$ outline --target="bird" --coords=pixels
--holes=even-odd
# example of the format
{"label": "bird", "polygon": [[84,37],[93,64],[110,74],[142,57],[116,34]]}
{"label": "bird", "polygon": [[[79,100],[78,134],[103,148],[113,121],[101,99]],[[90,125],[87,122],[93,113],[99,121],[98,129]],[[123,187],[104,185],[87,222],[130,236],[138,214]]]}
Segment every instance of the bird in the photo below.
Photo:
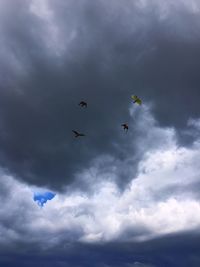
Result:
{"label": "bird", "polygon": [[136,104],[141,105],[142,104],[142,100],[139,98],[137,97],[139,96],[133,95],[130,97],[134,100],[133,103],[138,103]]}
{"label": "bird", "polygon": [[83,101],[82,100],[79,104],[79,106],[87,108],[87,102]]}
{"label": "bird", "polygon": [[74,133],[76,138],[79,137],[85,136],[85,134],[80,133],[74,130],[71,131]]}
{"label": "bird", "polygon": [[127,123],[125,123],[123,124],[120,125],[124,128],[125,131],[126,129],[126,133],[127,132],[129,128]]}

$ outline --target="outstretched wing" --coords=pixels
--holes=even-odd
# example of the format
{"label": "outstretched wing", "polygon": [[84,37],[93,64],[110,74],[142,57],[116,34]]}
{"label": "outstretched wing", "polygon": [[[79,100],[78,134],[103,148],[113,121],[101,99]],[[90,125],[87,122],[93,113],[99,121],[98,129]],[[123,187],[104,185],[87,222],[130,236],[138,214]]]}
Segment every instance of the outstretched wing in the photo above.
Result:
{"label": "outstretched wing", "polygon": [[136,101],[137,104],[141,105],[142,103],[141,99],[138,98]]}
{"label": "outstretched wing", "polygon": [[137,96],[135,95],[131,95],[131,98],[134,100],[138,99],[137,98]]}
{"label": "outstretched wing", "polygon": [[87,103],[85,101],[82,101],[78,104],[82,106],[87,106]]}
{"label": "outstretched wing", "polygon": [[136,96],[137,95],[132,95],[131,97],[134,101],[136,103],[140,105],[142,104],[142,103],[141,99]]}
{"label": "outstretched wing", "polygon": [[73,133],[77,135],[79,135],[79,133],[77,131],[73,130],[72,131]]}

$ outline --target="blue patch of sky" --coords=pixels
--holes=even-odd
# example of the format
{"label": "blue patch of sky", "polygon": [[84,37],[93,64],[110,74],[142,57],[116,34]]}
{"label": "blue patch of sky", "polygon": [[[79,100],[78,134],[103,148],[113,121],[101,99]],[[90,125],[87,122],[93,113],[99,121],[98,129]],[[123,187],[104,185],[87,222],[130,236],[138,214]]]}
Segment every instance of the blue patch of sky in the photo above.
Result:
{"label": "blue patch of sky", "polygon": [[44,207],[43,206],[48,200],[52,200],[55,196],[56,194],[49,191],[45,191],[47,192],[35,192],[34,195],[33,200],[37,202],[37,203],[40,207]]}

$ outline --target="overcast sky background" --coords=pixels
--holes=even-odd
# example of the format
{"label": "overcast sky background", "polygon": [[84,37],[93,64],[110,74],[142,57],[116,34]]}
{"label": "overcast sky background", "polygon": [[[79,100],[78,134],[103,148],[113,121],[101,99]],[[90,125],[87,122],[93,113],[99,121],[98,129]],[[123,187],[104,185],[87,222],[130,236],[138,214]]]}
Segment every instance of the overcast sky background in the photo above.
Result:
{"label": "overcast sky background", "polygon": [[[5,267],[25,266],[74,267],[131,267],[200,266],[200,129],[200,2],[196,0],[94,0],[0,0],[0,185],[0,266]],[[57,195],[40,207],[33,200],[34,195],[43,191],[50,191]],[[142,106],[134,105],[131,100],[132,93],[138,95],[143,101]],[[77,130],[86,134],[86,137],[75,139],[72,130]],[[88,101],[88,109],[83,109],[77,105],[82,100]],[[129,123],[129,130],[126,135],[121,126],[122,123]]]}

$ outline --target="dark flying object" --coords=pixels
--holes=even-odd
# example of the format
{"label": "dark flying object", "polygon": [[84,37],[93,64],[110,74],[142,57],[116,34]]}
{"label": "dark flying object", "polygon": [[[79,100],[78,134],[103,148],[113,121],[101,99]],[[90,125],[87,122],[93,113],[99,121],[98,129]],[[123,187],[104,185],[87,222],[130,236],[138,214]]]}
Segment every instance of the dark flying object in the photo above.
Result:
{"label": "dark flying object", "polygon": [[87,103],[85,101],[81,101],[79,104],[79,106],[87,108]]}
{"label": "dark flying object", "polygon": [[138,103],[136,104],[141,105],[142,104],[142,100],[135,95],[133,95],[130,97],[134,100],[133,103]]}
{"label": "dark flying object", "polygon": [[76,139],[78,137],[85,136],[85,135],[74,130],[71,131],[75,134]]}
{"label": "dark flying object", "polygon": [[128,125],[129,124],[123,123],[125,124],[121,124],[121,125],[124,129],[126,132],[127,132],[129,128]]}

